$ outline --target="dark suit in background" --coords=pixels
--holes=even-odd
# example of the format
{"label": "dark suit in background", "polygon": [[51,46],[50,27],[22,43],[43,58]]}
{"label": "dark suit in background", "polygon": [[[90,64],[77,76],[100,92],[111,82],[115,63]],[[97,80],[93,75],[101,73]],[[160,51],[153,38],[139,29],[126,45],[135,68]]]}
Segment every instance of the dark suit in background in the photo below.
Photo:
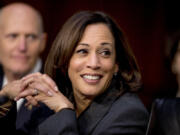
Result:
{"label": "dark suit in background", "polygon": [[152,110],[151,112],[151,116],[147,132],[147,135],[180,135],[180,98],[165,98],[163,99],[156,99],[154,103],[153,104]]}

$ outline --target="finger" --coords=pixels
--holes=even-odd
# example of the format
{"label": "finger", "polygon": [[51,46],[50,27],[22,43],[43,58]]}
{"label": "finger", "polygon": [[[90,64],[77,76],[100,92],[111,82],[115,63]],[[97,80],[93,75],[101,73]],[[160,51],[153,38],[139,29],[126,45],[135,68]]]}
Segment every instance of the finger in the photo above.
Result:
{"label": "finger", "polygon": [[[35,73],[37,74],[30,75],[23,80],[23,85],[25,86],[29,86],[27,85],[37,81],[40,83],[42,82],[46,83],[49,87],[48,89],[52,89],[53,91],[58,92],[59,91],[57,86],[55,82],[47,75],[45,74],[43,75],[39,73]],[[46,93],[49,91],[45,91]]]}
{"label": "finger", "polygon": [[29,74],[22,78],[23,82],[24,81],[32,77],[34,77],[42,75],[40,72],[36,72],[36,73]]}
{"label": "finger", "polygon": [[42,76],[45,82],[50,85],[55,92],[58,92],[59,91],[57,85],[56,84],[48,75],[44,74],[42,75],[44,76]]}
{"label": "finger", "polygon": [[28,86],[28,84],[29,84],[37,80],[38,77],[39,79],[42,75],[42,74],[38,72],[36,73],[30,74],[26,76],[21,79],[22,83],[22,84],[24,87],[24,88]]}
{"label": "finger", "polygon": [[38,78],[33,76],[31,77],[30,77],[22,81],[22,85],[24,86],[27,86],[31,83],[36,81],[37,79]]}
{"label": "finger", "polygon": [[27,96],[26,98],[28,102],[27,101],[27,105],[32,104],[30,105],[37,106],[38,105],[38,101],[33,97],[31,96]]}
{"label": "finger", "polygon": [[50,88],[48,84],[47,86],[47,83],[41,82],[36,82],[32,83],[28,86],[31,88],[36,89],[40,92],[42,92],[46,94],[48,96],[53,96],[54,91],[53,91],[51,87]]}
{"label": "finger", "polygon": [[32,110],[33,106],[39,107],[37,106],[39,106],[38,101],[37,102],[34,98],[33,100],[33,97],[28,96],[27,98],[26,96],[27,101],[25,105],[26,106],[28,110]]}
{"label": "finger", "polygon": [[45,103],[46,100],[50,98],[50,97],[43,93],[41,94],[40,94],[34,97],[34,98],[36,101]]}
{"label": "finger", "polygon": [[35,89],[27,88],[27,89],[21,92],[16,96],[14,100],[16,101],[20,99],[20,98],[24,98],[28,96],[32,96],[37,94],[37,89]]}

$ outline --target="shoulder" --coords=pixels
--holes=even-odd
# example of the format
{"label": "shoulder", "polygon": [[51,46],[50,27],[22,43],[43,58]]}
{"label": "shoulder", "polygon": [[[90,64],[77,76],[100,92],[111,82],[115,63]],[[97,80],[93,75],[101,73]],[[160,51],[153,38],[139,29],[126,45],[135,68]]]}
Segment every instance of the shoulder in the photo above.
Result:
{"label": "shoulder", "polygon": [[[113,106],[114,107],[120,106],[118,107],[122,108],[119,110],[125,111],[130,110],[132,111],[132,109],[134,113],[134,111],[137,112],[143,112],[148,114],[148,113],[144,105],[141,101],[137,94],[136,93],[132,93],[128,92],[124,94],[117,99]],[[132,113],[133,112],[128,112],[128,113]]]}
{"label": "shoulder", "polygon": [[165,98],[161,99],[156,99],[153,104],[153,111],[158,115],[159,113],[160,117],[161,117],[165,115],[176,115],[176,113],[179,114],[180,110],[180,98]]}
{"label": "shoulder", "polygon": [[126,134],[136,134],[141,135],[145,134],[149,118],[149,115],[146,109],[143,104],[140,100],[136,94],[132,93],[125,93],[116,100],[112,105],[108,112],[99,124],[98,127],[102,129],[107,129],[102,131],[104,135],[105,134],[114,134],[116,133],[125,135]]}
{"label": "shoulder", "polygon": [[[166,117],[168,115],[173,116],[177,116],[175,115],[179,114],[180,110],[180,98],[164,98],[160,99],[156,99],[153,103],[152,110],[154,114],[155,112],[156,116],[158,116],[159,118],[163,117]],[[168,118],[170,118],[169,116]]]}
{"label": "shoulder", "polygon": [[160,99],[156,99],[154,102],[154,104],[158,107],[171,106],[173,106],[177,104],[178,105],[180,105],[180,98],[162,98]]}
{"label": "shoulder", "polygon": [[[151,117],[149,123],[148,130],[148,134],[160,134],[164,133],[171,134],[179,134],[180,130],[179,127],[180,119],[179,113],[180,115],[180,98],[163,98],[161,99],[156,99],[153,103],[152,109],[151,112]],[[169,130],[170,129],[172,130]]]}
{"label": "shoulder", "polygon": [[137,94],[133,93],[125,93],[125,94],[121,96],[116,100],[112,106],[110,111],[110,115],[115,118],[111,118],[115,120],[113,121],[117,121],[120,125],[123,125],[129,127],[137,127],[137,126],[145,129],[149,120],[149,114],[143,103],[142,103]]}

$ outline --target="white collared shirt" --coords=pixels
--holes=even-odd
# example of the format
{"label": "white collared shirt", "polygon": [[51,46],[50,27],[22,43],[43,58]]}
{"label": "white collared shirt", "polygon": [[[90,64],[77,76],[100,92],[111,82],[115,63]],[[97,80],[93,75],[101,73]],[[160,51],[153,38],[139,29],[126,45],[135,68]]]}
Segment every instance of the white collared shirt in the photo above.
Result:
{"label": "white collared shirt", "polygon": [[[40,59],[38,59],[34,67],[29,73],[29,74],[32,73],[39,72],[41,70],[42,64],[42,60]],[[17,110],[18,112],[24,100],[24,98],[22,98],[18,100],[17,103]],[[4,74],[3,81],[3,82],[2,86],[5,86],[8,82],[7,78]]]}

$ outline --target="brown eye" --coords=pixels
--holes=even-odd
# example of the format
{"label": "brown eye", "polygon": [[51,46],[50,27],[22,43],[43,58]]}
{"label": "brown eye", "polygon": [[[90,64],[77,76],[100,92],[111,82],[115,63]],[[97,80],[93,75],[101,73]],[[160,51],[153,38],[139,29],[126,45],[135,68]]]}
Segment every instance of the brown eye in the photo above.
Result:
{"label": "brown eye", "polygon": [[6,37],[12,40],[17,38],[18,36],[18,34],[14,33],[10,34],[9,33]]}
{"label": "brown eye", "polygon": [[81,54],[87,54],[89,52],[85,49],[80,49],[76,51],[76,53]]}
{"label": "brown eye", "polygon": [[103,50],[99,53],[104,57],[109,57],[111,55],[111,51],[107,50]]}
{"label": "brown eye", "polygon": [[109,51],[103,51],[102,54],[105,55],[110,55],[112,53]]}
{"label": "brown eye", "polygon": [[30,40],[35,40],[39,37],[37,35],[33,34],[30,34],[26,35],[26,38]]}

